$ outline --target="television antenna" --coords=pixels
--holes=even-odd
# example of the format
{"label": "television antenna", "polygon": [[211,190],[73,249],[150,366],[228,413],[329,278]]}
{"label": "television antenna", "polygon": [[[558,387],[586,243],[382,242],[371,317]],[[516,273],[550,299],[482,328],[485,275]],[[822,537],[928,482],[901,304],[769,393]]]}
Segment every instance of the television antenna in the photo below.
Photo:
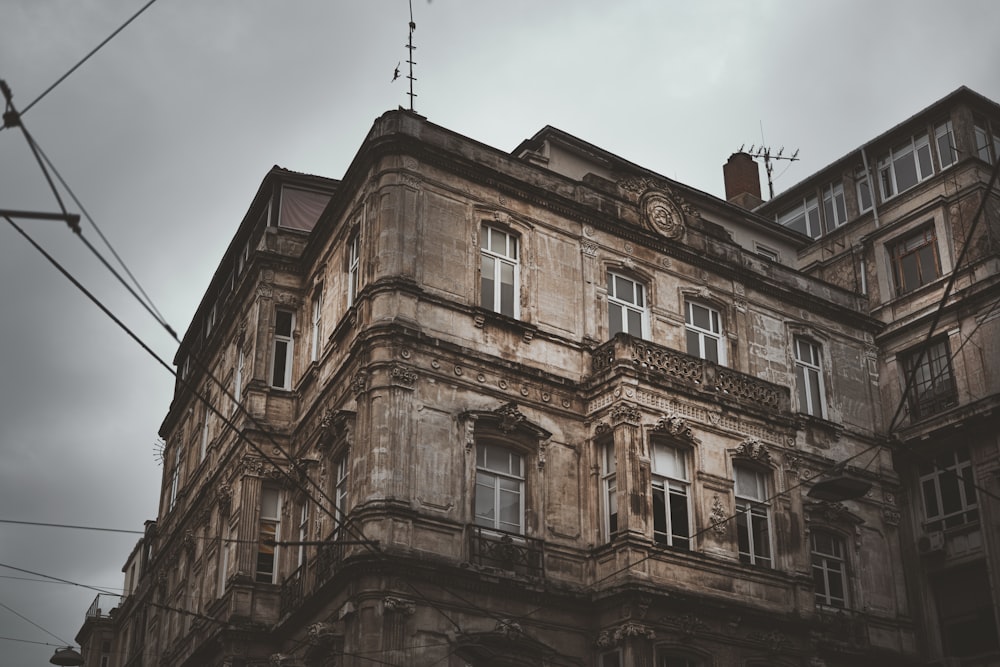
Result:
{"label": "television antenna", "polygon": [[408,95],[410,100],[409,111],[415,111],[414,104],[414,100],[417,95],[414,91],[414,82],[416,79],[413,74],[415,62],[413,58],[413,53],[416,48],[413,44],[413,37],[416,27],[413,16],[412,0],[409,0],[409,14],[410,18],[408,26],[409,29],[408,42],[406,46],[409,55],[407,60],[408,68],[409,91]]}
{"label": "television antenna", "polygon": [[796,149],[792,154],[787,156],[783,154],[785,149],[782,147],[775,153],[770,147],[762,145],[758,146],[753,145],[747,150],[743,144],[740,148],[738,152],[745,153],[755,158],[763,158],[767,175],[769,194],[769,198],[773,199],[774,195],[773,178],[774,161],[785,160],[790,161],[798,161],[799,149]]}

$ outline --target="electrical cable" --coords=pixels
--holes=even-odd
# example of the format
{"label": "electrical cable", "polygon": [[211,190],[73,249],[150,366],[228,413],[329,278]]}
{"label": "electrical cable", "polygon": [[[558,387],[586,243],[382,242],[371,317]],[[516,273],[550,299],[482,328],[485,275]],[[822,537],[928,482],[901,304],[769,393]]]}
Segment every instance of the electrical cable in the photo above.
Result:
{"label": "electrical cable", "polygon": [[28,640],[4,636],[0,636],[0,640],[12,641],[17,642],[39,645],[54,647],[58,648],[62,648],[66,647],[66,644],[53,644],[48,642],[44,642]]}
{"label": "electrical cable", "polygon": [[10,612],[37,628],[66,645],[71,645],[71,644],[35,622],[5,604],[0,601],[0,606]]}
{"label": "electrical cable", "polygon": [[144,535],[143,531],[109,528],[76,525],[48,523],[5,519],[0,519],[0,523],[35,526],[64,528],[95,531],[133,534]]}
{"label": "electrical cable", "polygon": [[136,12],[127,20],[94,48],[57,80],[39,95],[22,110],[22,115],[26,113],[81,66],[116,36],[126,27],[147,9],[157,0],[150,0]]}

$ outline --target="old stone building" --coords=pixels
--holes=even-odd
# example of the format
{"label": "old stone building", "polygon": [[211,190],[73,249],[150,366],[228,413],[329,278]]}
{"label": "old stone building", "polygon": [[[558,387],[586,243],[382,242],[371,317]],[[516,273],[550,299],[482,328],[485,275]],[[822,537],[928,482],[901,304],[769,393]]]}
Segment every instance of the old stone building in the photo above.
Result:
{"label": "old stone building", "polygon": [[895,496],[912,612],[921,629],[920,652],[944,664],[1000,665],[996,608],[1000,605],[1000,511],[997,481],[1000,469],[1000,190],[995,179],[1000,150],[1000,107],[964,87],[845,156],[757,210],[816,239],[793,260],[809,275],[867,296],[867,313],[883,323],[876,337],[882,420],[879,429],[890,441],[903,489]]}
{"label": "old stone building", "polygon": [[[955,643],[975,633],[978,654],[996,649],[995,616],[984,619],[989,569],[988,499],[933,468],[975,469],[984,487],[996,473],[997,324],[988,305],[997,300],[996,201],[978,231],[975,259],[956,260],[998,147],[975,153],[981,131],[996,142],[997,107],[964,89],[753,212],[746,209],[761,193],[746,192],[752,160],[734,155],[732,204],[672,181],[549,126],[507,154],[400,110],[379,117],[340,182],[276,168],[267,174],[199,306],[177,358],[178,387],[160,432],[166,444],[160,511],[126,564],[126,595],[113,614],[112,666],[364,665],[661,667],[915,665],[959,654]],[[906,416],[892,427],[902,369],[925,364],[910,355],[954,266],[962,273],[941,337],[950,352],[929,356],[938,369],[972,335],[983,363],[953,363],[947,397],[936,374],[921,374]],[[903,134],[910,136],[911,163],[923,178],[908,189]],[[940,502],[938,514],[920,512],[921,492],[934,487]],[[853,185],[858,161],[872,169],[866,188]],[[936,242],[932,277],[924,240]],[[948,144],[933,125],[948,120]],[[956,148],[947,165],[939,146]]]}

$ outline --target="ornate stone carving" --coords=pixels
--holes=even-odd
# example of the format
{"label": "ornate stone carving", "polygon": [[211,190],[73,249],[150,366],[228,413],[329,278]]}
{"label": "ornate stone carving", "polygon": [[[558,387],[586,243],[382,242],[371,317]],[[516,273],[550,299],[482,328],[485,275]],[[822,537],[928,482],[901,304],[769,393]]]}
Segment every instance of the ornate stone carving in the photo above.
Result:
{"label": "ornate stone carving", "polygon": [[884,507],[882,511],[883,519],[886,524],[894,526],[898,526],[901,519],[901,514],[900,512],[888,507]]}
{"label": "ornate stone carving", "polygon": [[678,617],[671,618],[670,621],[676,625],[679,633],[686,638],[691,639],[697,634],[709,630],[709,626],[691,612]]}
{"label": "ornate stone carving", "polygon": [[310,641],[320,642],[330,640],[335,634],[334,629],[332,625],[327,623],[318,622],[310,625],[307,629],[307,636]]}
{"label": "ornate stone carving", "polygon": [[766,633],[752,633],[747,637],[751,640],[764,644],[769,652],[775,653],[779,652],[790,643],[787,637],[782,633],[776,630],[773,630]]}
{"label": "ornate stone carving", "polygon": [[641,418],[641,413],[636,407],[628,403],[620,402],[611,409],[611,418],[613,424],[628,423],[634,425],[639,425]]}
{"label": "ornate stone carving", "polygon": [[684,217],[682,212],[667,192],[651,192],[644,195],[641,202],[641,212],[644,224],[671,239],[681,239],[685,232]]}
{"label": "ornate stone carving", "polygon": [[416,607],[413,601],[398,597],[392,596],[387,596],[383,598],[383,607],[384,613],[398,613],[404,615],[412,615],[416,612]]}
{"label": "ornate stone carving", "polygon": [[718,535],[723,536],[727,533],[728,527],[728,517],[724,507],[718,494],[714,494],[710,515],[710,521],[712,525],[712,530]]}
{"label": "ornate stone carving", "polygon": [[736,455],[752,459],[767,464],[771,464],[771,458],[770,453],[764,443],[757,439],[752,437],[746,439],[737,446],[735,450]]}
{"label": "ornate stone carving", "polygon": [[467,453],[471,452],[475,445],[475,417],[469,417],[464,424],[464,432],[465,448]]}
{"label": "ornate stone carving", "polygon": [[524,635],[523,629],[519,623],[510,619],[499,619],[493,632],[498,633],[508,640],[521,639]]}
{"label": "ornate stone carving", "polygon": [[510,434],[524,422],[526,421],[525,415],[520,412],[515,402],[509,402],[492,412],[500,419],[499,429],[505,434]]}
{"label": "ornate stone carving", "polygon": [[632,621],[627,621],[619,626],[611,630],[607,630],[600,632],[595,643],[597,647],[602,649],[611,648],[620,645],[626,640],[633,637],[638,637],[651,640],[655,639],[655,631],[643,624]]}
{"label": "ornate stone carving", "polygon": [[218,504],[220,515],[224,517],[229,515],[232,506],[233,490],[232,486],[226,483],[225,483],[216,488],[216,500]]}
{"label": "ornate stone carving", "polygon": [[263,460],[254,457],[248,454],[244,454],[241,459],[241,466],[244,473],[252,475],[259,475],[263,473],[264,469],[264,464]]}
{"label": "ornate stone carving", "polygon": [[365,392],[367,388],[367,374],[364,370],[360,370],[353,375],[350,385],[355,395],[359,396]]}
{"label": "ornate stone carving", "polygon": [[549,442],[548,440],[544,440],[539,442],[537,454],[537,467],[539,471],[543,470],[545,466],[546,460],[546,453]]}
{"label": "ornate stone carving", "polygon": [[182,539],[182,545],[187,554],[189,559],[193,559],[196,551],[196,537],[192,529],[185,529]]}
{"label": "ornate stone carving", "polygon": [[416,379],[416,373],[406,367],[400,366],[394,366],[389,374],[393,384],[409,387],[415,383]]}
{"label": "ornate stone carving", "polygon": [[657,421],[653,428],[654,431],[665,433],[675,437],[690,439],[693,438],[693,432],[682,417],[675,415],[669,415],[663,417]]}
{"label": "ornate stone carving", "polygon": [[598,248],[597,244],[593,242],[588,241],[581,243],[581,250],[584,255],[592,257],[596,256]]}
{"label": "ornate stone carving", "polygon": [[596,424],[594,430],[595,435],[600,435],[608,433],[612,430],[610,425],[608,423],[601,421]]}

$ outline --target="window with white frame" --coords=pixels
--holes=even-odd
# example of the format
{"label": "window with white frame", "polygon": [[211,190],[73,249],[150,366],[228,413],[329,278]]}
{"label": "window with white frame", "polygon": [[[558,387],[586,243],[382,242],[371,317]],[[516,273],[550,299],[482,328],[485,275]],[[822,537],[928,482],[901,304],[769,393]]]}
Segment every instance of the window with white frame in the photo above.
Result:
{"label": "window with white frame", "polygon": [[944,169],[957,162],[958,156],[951,120],[939,124],[935,128],[935,142],[938,154],[938,161],[940,169]]}
{"label": "window with white frame", "polygon": [[736,507],[736,518],[739,558],[741,562],[768,567],[772,564],[770,529],[770,508],[767,502],[767,476],[763,471],[745,464],[734,463]]}
{"label": "window with white frame", "polygon": [[946,337],[929,342],[922,355],[920,347],[901,356],[904,375],[902,380],[905,384],[912,375],[909,392],[907,398],[912,419],[921,419],[927,416],[938,413],[956,405],[958,397],[951,361],[950,347]]}
{"label": "window with white frame", "polygon": [[890,257],[895,285],[896,294],[901,295],[916,289],[937,279],[941,274],[941,270],[934,226],[930,224],[892,243],[890,247]]}
{"label": "window with white frame", "polygon": [[478,443],[477,448],[475,502],[475,523],[481,526],[511,533],[524,534],[524,480],[523,457],[511,449],[494,443]]}
{"label": "window with white frame", "polygon": [[870,182],[867,172],[864,167],[859,167],[855,172],[856,193],[857,193],[859,211],[863,213],[873,209],[873,200]]}
{"label": "window with white frame", "polygon": [[346,451],[336,458],[333,468],[335,473],[334,477],[335,525],[334,534],[340,535],[346,519],[349,486],[348,485],[349,470],[348,465],[348,452]]}
{"label": "window with white frame", "polygon": [[689,491],[690,487],[687,465],[687,457],[684,450],[661,443],[655,442],[651,445],[652,452],[651,475],[654,542],[686,550],[690,548],[691,531]]}
{"label": "window with white frame", "polygon": [[273,341],[272,358],[271,386],[278,388],[291,389],[291,377],[293,361],[293,345],[294,313],[288,310],[278,309],[275,313],[275,320]]}
{"label": "window with white frame", "polygon": [[210,441],[210,421],[211,413],[210,409],[206,406],[204,412],[201,434],[199,452],[199,462],[204,461],[207,453],[208,445]]}
{"label": "window with white frame", "polygon": [[886,200],[910,188],[933,175],[933,168],[929,140],[926,134],[914,136],[891,149],[888,154],[879,159],[877,164],[882,199]]}
{"label": "window with white frame", "polygon": [[843,184],[839,182],[827,184],[823,191],[823,207],[826,229],[828,233],[838,228],[847,222],[847,215]]}
{"label": "window with white frame", "polygon": [[604,526],[605,535],[609,541],[616,533],[618,529],[618,510],[617,487],[617,469],[614,442],[607,442],[601,446],[601,480],[603,492]]}
{"label": "window with white frame", "polygon": [[322,347],[322,286],[315,288],[312,299],[311,336],[311,352],[310,357],[311,361],[318,361]]}
{"label": "window with white frame", "polygon": [[280,533],[280,508],[281,502],[279,490],[274,487],[262,486],[260,496],[260,511],[257,554],[255,570],[255,581],[261,583],[274,583],[277,567],[278,547],[275,543]]}
{"label": "window with white frame", "polygon": [[243,377],[245,365],[245,353],[242,344],[237,343],[236,360],[236,364],[234,372],[234,380],[233,393],[234,401],[237,405],[241,402],[242,398]]}
{"label": "window with white frame", "polygon": [[794,338],[796,383],[799,406],[799,411],[820,418],[825,417],[825,393],[821,360],[821,348],[809,339],[797,336]]}
{"label": "window with white frame", "polygon": [[183,461],[183,448],[180,442],[176,442],[174,450],[174,459],[171,473],[169,499],[168,504],[168,509],[171,510],[175,507],[179,491],[182,461]]}
{"label": "window with white frame", "polygon": [[846,556],[845,541],[838,534],[825,530],[817,529],[810,532],[811,558],[816,604],[844,608],[846,604]]}
{"label": "window with white frame", "polygon": [[756,241],[754,243],[756,254],[759,256],[774,262],[780,262],[780,255],[778,251]]}
{"label": "window with white frame", "polygon": [[918,464],[925,519],[925,529],[929,531],[938,531],[979,521],[979,512],[971,462],[968,447],[960,446],[953,450],[939,454],[930,461],[922,461]]}
{"label": "window with white frame", "polygon": [[511,317],[519,317],[519,258],[518,238],[509,232],[483,223],[480,235],[481,259],[481,304],[483,308]]}
{"label": "window with white frame", "polygon": [[348,255],[347,259],[348,273],[348,307],[354,306],[360,287],[360,235],[359,231],[355,231],[348,240]]}
{"label": "window with white frame", "polygon": [[607,291],[609,326],[609,337],[613,337],[621,331],[639,338],[648,338],[649,318],[644,284],[617,273],[607,272]]}
{"label": "window with white frame", "polygon": [[976,116],[974,119],[974,131],[975,153],[980,159],[992,165],[1000,154],[1000,122],[995,122],[991,123],[984,118]]}
{"label": "window with white frame", "polygon": [[298,528],[297,541],[299,542],[297,553],[297,567],[300,568],[305,564],[305,552],[306,546],[305,542],[309,539],[309,505],[307,500],[303,500],[300,505],[299,510]]}
{"label": "window with white frame", "polygon": [[818,238],[822,235],[818,199],[814,196],[803,199],[801,203],[777,216],[777,222],[782,225],[806,235],[814,239]]}
{"label": "window with white frame", "polygon": [[687,353],[716,363],[726,364],[726,356],[721,315],[717,309],[689,300],[686,304],[686,333]]}

